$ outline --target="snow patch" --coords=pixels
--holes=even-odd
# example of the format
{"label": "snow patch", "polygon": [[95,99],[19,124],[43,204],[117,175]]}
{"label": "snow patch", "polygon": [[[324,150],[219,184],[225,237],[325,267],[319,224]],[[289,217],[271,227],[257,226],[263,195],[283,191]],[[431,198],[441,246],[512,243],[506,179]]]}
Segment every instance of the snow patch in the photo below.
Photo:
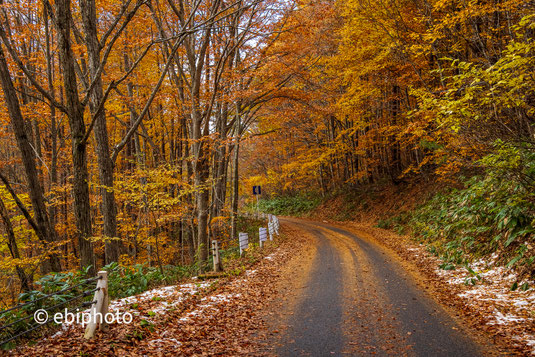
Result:
{"label": "snow patch", "polygon": [[201,298],[201,304],[198,305],[196,309],[188,313],[179,320],[182,322],[191,322],[192,318],[197,316],[208,317],[215,311],[219,311],[218,306],[230,301],[232,299],[241,297],[241,294],[218,294],[205,297]]}
{"label": "snow patch", "polygon": [[510,314],[504,314],[496,310],[495,313],[495,321],[492,321],[487,324],[491,324],[489,325],[495,324],[506,325],[512,323],[518,322],[522,322],[526,321],[526,319]]}
{"label": "snow patch", "polygon": [[174,346],[175,347],[179,347],[183,344],[181,342],[174,338],[161,338],[159,339],[155,339],[148,342],[148,344],[152,347],[158,347],[164,345],[166,346],[170,344]]}
{"label": "snow patch", "polygon": [[169,286],[153,289],[137,295],[123,298],[110,302],[110,310],[117,310],[123,308],[131,309],[134,314],[140,314],[136,310],[131,308],[132,305],[144,302],[151,301],[151,310],[155,313],[162,314],[170,308],[177,305],[184,300],[185,295],[186,296],[192,295],[208,288],[213,283],[207,282],[200,283],[187,283],[175,286]]}
{"label": "snow patch", "polygon": [[[517,281],[519,287],[526,282],[531,287],[535,286],[535,281],[519,281],[518,275],[506,267],[497,265],[498,254],[494,253],[489,257],[472,262],[468,267],[458,267],[454,270],[444,270],[437,267],[435,273],[442,278],[449,284],[460,287],[463,291],[458,294],[467,304],[478,307],[483,303],[494,308],[487,311],[487,324],[511,327],[515,327],[514,331],[518,331],[519,325],[524,326],[532,325],[535,321],[532,312],[535,305],[535,289],[531,288],[526,291],[518,289],[512,292],[511,287]],[[512,338],[530,347],[535,355],[535,336],[527,333],[516,332]],[[407,248],[413,254],[423,252],[418,248]],[[467,287],[472,281],[475,285]]]}

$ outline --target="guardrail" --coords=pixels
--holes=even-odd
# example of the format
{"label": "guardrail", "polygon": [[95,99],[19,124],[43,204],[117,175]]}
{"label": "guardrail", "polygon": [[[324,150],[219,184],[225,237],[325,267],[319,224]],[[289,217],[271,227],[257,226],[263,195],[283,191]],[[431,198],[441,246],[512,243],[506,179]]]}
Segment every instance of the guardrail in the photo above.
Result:
{"label": "guardrail", "polygon": [[[0,347],[20,338],[49,324],[53,319],[49,319],[48,312],[53,312],[62,307],[66,307],[65,311],[69,309],[79,311],[80,308],[84,308],[91,307],[90,313],[92,317],[87,327],[84,337],[89,338],[93,337],[98,323],[92,325],[92,322],[96,322],[97,311],[103,315],[108,312],[107,271],[100,271],[96,277],[86,279],[76,284],[57,291],[7,309],[0,312],[0,320],[6,317],[8,313],[35,305],[35,310],[27,315],[16,320],[0,326],[0,333],[4,332],[22,322],[28,321],[29,327],[21,332],[17,332],[8,338],[0,341]],[[96,287],[85,291],[62,302],[49,306],[41,306],[38,303],[91,283],[97,281]],[[70,306],[73,301],[79,300],[91,295],[94,292],[94,297],[92,301],[83,302],[77,306]],[[105,329],[105,322],[101,321],[101,327]],[[35,324],[30,323],[32,318]]]}
{"label": "guardrail", "polygon": [[[267,219],[267,227],[259,227],[259,245],[262,249],[265,241],[267,241],[268,234],[269,232],[269,240],[273,240],[273,235],[279,235],[280,223],[278,217],[274,215],[270,214],[260,213],[260,217],[263,219]],[[240,232],[238,237],[239,241],[240,255],[243,255],[243,252],[248,248],[249,242],[249,238],[247,233]],[[250,218],[250,215],[246,213],[245,216]],[[259,216],[255,213],[254,217],[256,218]]]}

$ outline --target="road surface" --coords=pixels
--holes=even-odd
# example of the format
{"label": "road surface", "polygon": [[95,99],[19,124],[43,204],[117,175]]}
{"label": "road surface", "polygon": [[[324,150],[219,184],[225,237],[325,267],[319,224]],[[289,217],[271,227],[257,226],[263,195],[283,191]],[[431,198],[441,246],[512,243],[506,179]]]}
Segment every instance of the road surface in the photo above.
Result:
{"label": "road surface", "polygon": [[294,297],[285,304],[286,313],[285,322],[277,321],[282,326],[273,351],[280,356],[334,356],[338,355],[375,356],[486,356],[493,353],[490,345],[477,343],[470,337],[471,332],[462,326],[418,286],[414,278],[384,249],[375,243],[361,238],[349,231],[328,224],[288,218],[280,221],[296,231],[306,235],[313,246],[313,252],[303,259],[299,268],[294,269],[295,275],[290,283]]}

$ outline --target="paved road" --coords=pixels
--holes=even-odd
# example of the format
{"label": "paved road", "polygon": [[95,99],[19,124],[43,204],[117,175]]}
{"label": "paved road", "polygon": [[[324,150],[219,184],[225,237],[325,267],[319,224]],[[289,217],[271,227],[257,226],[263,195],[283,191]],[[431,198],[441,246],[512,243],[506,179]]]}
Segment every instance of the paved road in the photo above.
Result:
{"label": "paved road", "polygon": [[310,270],[305,278],[298,298],[286,323],[287,327],[280,338],[276,352],[280,356],[331,356],[335,355],[378,356],[384,355],[433,356],[474,356],[489,355],[476,343],[467,337],[467,330],[458,325],[443,309],[421,290],[405,270],[379,246],[346,230],[326,224],[287,218],[282,222],[291,225],[311,238],[311,244],[317,244]]}

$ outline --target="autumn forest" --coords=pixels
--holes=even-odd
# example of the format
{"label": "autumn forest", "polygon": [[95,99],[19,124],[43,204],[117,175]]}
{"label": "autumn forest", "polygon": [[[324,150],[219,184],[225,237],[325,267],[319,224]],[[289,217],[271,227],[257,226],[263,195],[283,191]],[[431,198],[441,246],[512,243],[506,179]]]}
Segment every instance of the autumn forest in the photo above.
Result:
{"label": "autumn forest", "polygon": [[[267,0],[4,0],[0,4],[0,310],[19,302],[19,294],[40,288],[34,283],[47,274],[81,271],[92,277],[99,268],[115,263],[124,267],[197,266],[210,261],[210,240],[218,239],[230,246],[237,238],[242,212],[255,207],[252,185],[262,185],[264,198],[288,197],[306,193],[321,199],[340,192],[363,189],[371,185],[402,186],[410,182],[437,182],[439,186],[458,189],[454,195],[435,199],[433,211],[423,211],[409,223],[424,237],[445,236],[433,222],[450,230],[456,248],[440,251],[455,262],[462,256],[503,251],[503,263],[519,269],[524,274],[533,274],[535,221],[535,41],[535,2],[523,0],[351,0],[289,1]],[[452,221],[453,217],[466,217],[464,227]]]}

